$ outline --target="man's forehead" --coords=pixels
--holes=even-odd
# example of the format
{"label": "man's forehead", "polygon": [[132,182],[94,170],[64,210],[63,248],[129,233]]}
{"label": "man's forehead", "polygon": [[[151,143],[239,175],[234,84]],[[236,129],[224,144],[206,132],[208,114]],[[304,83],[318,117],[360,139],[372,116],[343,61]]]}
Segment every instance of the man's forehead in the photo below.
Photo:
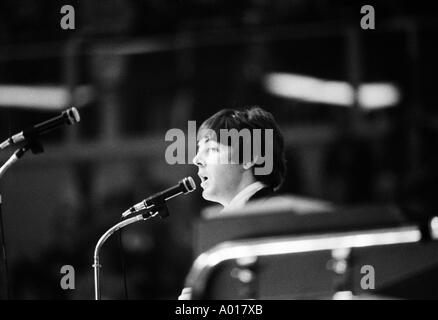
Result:
{"label": "man's forehead", "polygon": [[204,145],[208,143],[209,144],[217,144],[217,141],[215,139],[211,139],[213,138],[209,136],[205,136],[201,138],[198,142],[198,146]]}

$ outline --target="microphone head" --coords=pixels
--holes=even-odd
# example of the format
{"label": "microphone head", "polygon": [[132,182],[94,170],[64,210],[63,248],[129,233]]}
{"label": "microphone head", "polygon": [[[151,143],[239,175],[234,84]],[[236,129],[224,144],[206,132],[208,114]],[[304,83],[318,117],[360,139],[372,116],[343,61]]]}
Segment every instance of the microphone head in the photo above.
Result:
{"label": "microphone head", "polygon": [[196,190],[196,185],[192,177],[189,176],[181,180],[181,183],[183,187],[183,193],[185,194],[193,191]]}
{"label": "microphone head", "polygon": [[80,117],[79,113],[75,107],[73,107],[71,108],[66,110],[62,113],[66,116],[66,123],[70,125],[75,123],[80,122]]}

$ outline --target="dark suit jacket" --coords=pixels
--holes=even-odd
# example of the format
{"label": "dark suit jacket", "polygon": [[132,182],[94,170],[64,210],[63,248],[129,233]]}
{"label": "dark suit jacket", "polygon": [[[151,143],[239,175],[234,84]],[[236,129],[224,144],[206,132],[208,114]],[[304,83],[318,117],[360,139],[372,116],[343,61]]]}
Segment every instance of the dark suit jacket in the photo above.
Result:
{"label": "dark suit jacket", "polygon": [[255,193],[254,195],[250,197],[249,201],[260,200],[269,198],[275,196],[275,194],[274,190],[270,187],[265,187]]}

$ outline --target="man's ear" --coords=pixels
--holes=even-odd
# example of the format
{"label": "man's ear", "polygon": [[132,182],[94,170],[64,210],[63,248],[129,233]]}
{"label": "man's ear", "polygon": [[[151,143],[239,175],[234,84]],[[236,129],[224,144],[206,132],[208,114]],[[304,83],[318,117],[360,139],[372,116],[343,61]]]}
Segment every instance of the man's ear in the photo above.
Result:
{"label": "man's ear", "polygon": [[243,164],[243,168],[246,170],[247,170],[253,167],[256,163],[258,159],[258,157],[256,157],[252,160],[254,161],[248,162]]}

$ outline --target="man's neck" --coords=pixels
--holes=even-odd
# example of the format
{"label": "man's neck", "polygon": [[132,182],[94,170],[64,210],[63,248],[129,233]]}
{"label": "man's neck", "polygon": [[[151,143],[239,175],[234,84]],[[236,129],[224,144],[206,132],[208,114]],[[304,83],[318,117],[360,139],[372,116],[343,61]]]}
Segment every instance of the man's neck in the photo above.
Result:
{"label": "man's neck", "polygon": [[236,192],[235,192],[234,196],[236,195],[246,188],[250,185],[257,181],[252,175],[246,179],[242,179],[242,180],[238,187]]}
{"label": "man's neck", "polygon": [[267,186],[258,180],[247,186],[234,196],[232,200],[225,206],[223,210],[226,211],[237,209],[238,209],[245,206],[247,202],[251,199],[252,196],[265,187]]}
{"label": "man's neck", "polygon": [[221,203],[224,207],[228,206],[229,204],[235,197],[239,193],[250,185],[257,181],[252,174],[250,175],[244,175],[242,178],[240,182],[235,189],[235,191],[227,198],[225,202]]}

